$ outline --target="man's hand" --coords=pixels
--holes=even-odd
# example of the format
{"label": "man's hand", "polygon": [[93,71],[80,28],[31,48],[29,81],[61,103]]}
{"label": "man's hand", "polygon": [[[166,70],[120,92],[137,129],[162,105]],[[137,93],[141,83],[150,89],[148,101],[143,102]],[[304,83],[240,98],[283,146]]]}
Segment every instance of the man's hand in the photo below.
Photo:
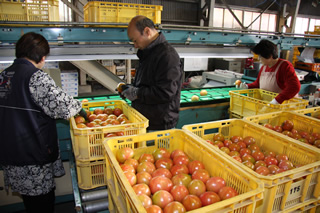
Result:
{"label": "man's hand", "polygon": [[241,89],[248,89],[248,87],[246,83],[244,82],[240,84],[239,87]]}
{"label": "man's hand", "polygon": [[137,99],[138,98],[137,94],[138,92],[138,88],[133,86],[129,85],[127,89],[125,89],[122,93],[123,96],[131,101],[133,101]]}

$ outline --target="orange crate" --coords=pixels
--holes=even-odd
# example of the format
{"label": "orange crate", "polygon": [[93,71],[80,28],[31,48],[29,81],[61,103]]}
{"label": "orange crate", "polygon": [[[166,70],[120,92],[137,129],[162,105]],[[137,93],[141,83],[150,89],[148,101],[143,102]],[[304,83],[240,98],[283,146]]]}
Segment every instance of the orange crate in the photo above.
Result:
{"label": "orange crate", "polygon": [[295,68],[311,71],[318,72],[320,72],[320,63],[307,63],[298,61],[296,62],[295,63]]}
{"label": "orange crate", "polygon": [[[118,210],[114,212],[124,212],[147,213],[128,181],[115,157],[116,152],[123,147],[129,147],[134,149],[135,154],[134,158],[138,159],[143,153],[147,153],[151,154],[156,148],[165,148],[171,152],[176,149],[181,149],[188,155],[191,160],[201,160],[211,176],[219,176],[225,179],[228,186],[235,188],[239,192],[238,196],[212,204],[189,212],[195,213],[199,212],[204,213],[219,212],[238,213],[242,212],[245,213],[254,212],[256,204],[262,198],[263,186],[260,181],[242,170],[237,165],[223,157],[214,150],[210,149],[206,142],[204,143],[197,137],[189,132],[182,130],[175,129],[173,130],[160,131],[132,136],[126,136],[111,138],[103,142],[106,150],[107,178],[108,189],[110,189],[112,198],[116,205],[112,206]],[[144,146],[140,144],[145,144],[147,140],[151,144]]]}
{"label": "orange crate", "polygon": [[123,100],[115,100],[111,101],[88,102],[82,103],[82,108],[92,111],[96,108],[120,108],[123,112],[128,118],[131,123],[124,124],[90,128],[77,128],[74,117],[70,118],[70,133],[72,141],[73,150],[76,160],[87,161],[100,159],[104,157],[104,150],[102,142],[105,138],[105,134],[116,132],[124,132],[124,135],[133,135],[138,134],[145,133],[148,126],[148,120],[136,110],[130,106]]}
{"label": "orange crate", "polygon": [[232,161],[243,170],[260,179],[264,184],[264,200],[257,202],[257,207],[255,212],[291,212],[305,206],[318,201],[320,197],[320,151],[308,145],[297,142],[289,137],[285,137],[259,125],[242,119],[230,119],[219,121],[195,124],[183,126],[183,129],[190,131],[201,138],[205,144],[207,139],[212,140],[214,133],[222,133],[226,139],[230,139],[234,135],[243,137],[250,136],[256,138],[256,143],[262,151],[272,151],[278,154],[282,153],[287,155],[294,165],[304,165],[302,166],[279,174],[268,176],[264,176],[257,173],[231,157],[214,146],[210,146],[211,149],[216,151],[227,159]]}

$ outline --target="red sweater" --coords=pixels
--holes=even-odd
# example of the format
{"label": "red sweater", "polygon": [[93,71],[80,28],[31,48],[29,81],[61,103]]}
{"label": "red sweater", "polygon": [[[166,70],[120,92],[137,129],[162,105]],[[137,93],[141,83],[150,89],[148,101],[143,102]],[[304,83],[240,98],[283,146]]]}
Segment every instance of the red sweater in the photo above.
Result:
{"label": "red sweater", "polygon": [[[284,61],[279,68],[279,69],[276,76],[277,83],[278,85],[282,90],[276,98],[277,102],[281,104],[283,101],[288,100],[294,97],[300,90],[301,85],[300,84],[299,80],[295,72],[293,65],[289,62],[283,59],[279,58],[278,62],[273,66],[270,69],[267,65],[266,72],[274,72],[280,61]],[[248,88],[259,88],[259,82],[261,73],[263,69],[262,65],[257,78],[254,83],[248,84]]]}

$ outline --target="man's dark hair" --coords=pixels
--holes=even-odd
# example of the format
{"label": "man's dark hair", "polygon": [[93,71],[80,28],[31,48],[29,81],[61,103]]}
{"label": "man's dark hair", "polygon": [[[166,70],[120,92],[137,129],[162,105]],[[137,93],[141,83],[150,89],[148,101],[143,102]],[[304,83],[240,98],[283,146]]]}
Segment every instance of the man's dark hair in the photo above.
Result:
{"label": "man's dark hair", "polygon": [[16,44],[16,58],[23,58],[25,57],[29,59],[38,63],[40,62],[43,56],[47,56],[50,52],[50,48],[47,40],[41,35],[33,32],[30,32],[25,34],[20,38]]}
{"label": "man's dark hair", "polygon": [[144,17],[142,18],[137,20],[136,22],[136,26],[137,30],[141,33],[141,35],[143,34],[143,30],[147,27],[152,28],[150,29],[155,29],[155,27],[153,21],[146,17]]}
{"label": "man's dark hair", "polygon": [[263,39],[255,46],[251,49],[251,51],[258,55],[262,56],[262,57],[267,59],[271,57],[270,56],[274,59],[277,59],[278,57],[278,49],[276,45],[270,41],[265,39]]}

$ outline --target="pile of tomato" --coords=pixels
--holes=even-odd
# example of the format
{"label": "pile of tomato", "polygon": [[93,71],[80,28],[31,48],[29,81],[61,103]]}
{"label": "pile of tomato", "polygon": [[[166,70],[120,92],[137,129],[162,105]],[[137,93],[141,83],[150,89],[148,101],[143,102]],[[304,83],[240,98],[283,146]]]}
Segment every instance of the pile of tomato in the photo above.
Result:
{"label": "pile of tomato", "polygon": [[293,164],[289,159],[287,155],[283,154],[276,154],[275,152],[266,150],[262,152],[261,147],[258,146],[254,137],[250,136],[243,137],[235,135],[229,139],[225,139],[224,134],[216,133],[211,140],[207,140],[207,142],[217,147],[224,152],[233,158],[259,174],[264,175],[274,175],[292,169],[297,168]]}
{"label": "pile of tomato", "polygon": [[76,121],[77,128],[85,128],[102,127],[112,125],[118,125],[122,124],[131,123],[127,116],[126,116],[120,108],[114,108],[114,109],[106,107],[107,108],[101,109],[102,108],[97,108],[92,111],[86,110],[87,114],[87,121],[83,116],[79,115],[78,114],[75,118],[75,123]]}
{"label": "pile of tomato", "polygon": [[320,134],[316,132],[310,133],[302,130],[298,130],[294,128],[294,123],[290,120],[286,120],[281,123],[282,124],[276,125],[274,126],[269,123],[267,123],[263,124],[263,126],[270,129],[283,134],[287,136],[300,141],[307,144],[312,145],[318,148],[320,148]]}
{"label": "pile of tomato", "polygon": [[152,154],[144,153],[136,159],[134,157],[134,151],[130,148],[126,147],[118,150],[116,154],[116,158],[127,179],[147,212],[163,212],[167,213],[172,212],[180,213],[200,208],[238,195],[238,192],[233,188],[229,186],[223,178],[216,176],[211,176],[201,161],[195,160],[190,160],[188,156],[182,150],[178,149],[171,152],[163,148],[155,149]]}

